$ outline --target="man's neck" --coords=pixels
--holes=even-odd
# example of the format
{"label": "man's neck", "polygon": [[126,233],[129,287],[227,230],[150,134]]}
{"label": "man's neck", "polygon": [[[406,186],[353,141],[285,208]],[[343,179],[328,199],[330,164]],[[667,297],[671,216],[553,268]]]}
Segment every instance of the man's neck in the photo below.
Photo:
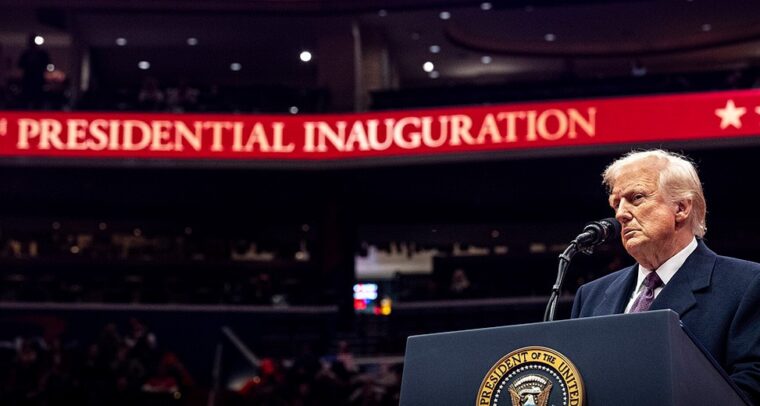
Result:
{"label": "man's neck", "polygon": [[695,236],[690,233],[682,233],[677,235],[674,239],[660,247],[650,255],[645,256],[642,258],[636,258],[639,264],[652,271],[657,270],[660,266],[687,246]]}

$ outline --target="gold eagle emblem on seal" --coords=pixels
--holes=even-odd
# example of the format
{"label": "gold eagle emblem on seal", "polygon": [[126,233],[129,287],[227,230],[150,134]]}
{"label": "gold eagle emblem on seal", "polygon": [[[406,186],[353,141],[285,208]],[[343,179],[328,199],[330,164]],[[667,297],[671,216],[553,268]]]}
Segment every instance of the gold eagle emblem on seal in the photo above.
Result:
{"label": "gold eagle emblem on seal", "polygon": [[533,346],[517,349],[498,360],[487,373],[480,386],[476,400],[476,406],[547,406],[551,405],[574,406],[583,406],[585,395],[581,377],[577,369],[564,355],[550,348]]}

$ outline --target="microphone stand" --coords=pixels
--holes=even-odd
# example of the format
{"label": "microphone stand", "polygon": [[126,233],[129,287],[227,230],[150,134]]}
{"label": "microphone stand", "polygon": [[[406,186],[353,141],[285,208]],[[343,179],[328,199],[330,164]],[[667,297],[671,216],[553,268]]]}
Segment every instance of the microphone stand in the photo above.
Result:
{"label": "microphone stand", "polygon": [[568,247],[559,255],[559,261],[557,277],[554,285],[553,286],[549,301],[545,310],[543,321],[553,321],[555,316],[555,311],[560,294],[561,288],[568,268],[572,259],[578,252],[582,252],[586,254],[592,254],[592,247],[580,248],[577,239],[572,241]]}

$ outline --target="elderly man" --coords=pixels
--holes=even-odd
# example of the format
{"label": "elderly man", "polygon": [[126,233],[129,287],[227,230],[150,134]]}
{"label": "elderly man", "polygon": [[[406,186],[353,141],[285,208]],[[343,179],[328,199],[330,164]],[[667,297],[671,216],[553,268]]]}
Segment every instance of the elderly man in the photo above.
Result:
{"label": "elderly man", "polygon": [[677,312],[685,325],[707,349],[753,403],[760,405],[760,264],[717,255],[706,246],[702,239],[706,230],[706,206],[701,184],[694,166],[683,156],[660,150],[631,153],[612,163],[602,175],[609,192],[609,202],[622,226],[621,235],[624,248],[639,263],[582,286],[577,292],[572,311],[573,318],[662,309],[671,309]]}

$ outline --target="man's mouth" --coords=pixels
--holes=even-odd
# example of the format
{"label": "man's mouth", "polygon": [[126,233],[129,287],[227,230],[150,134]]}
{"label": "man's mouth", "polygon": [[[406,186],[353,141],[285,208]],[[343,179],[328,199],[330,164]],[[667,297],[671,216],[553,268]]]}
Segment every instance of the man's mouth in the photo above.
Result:
{"label": "man's mouth", "polygon": [[636,229],[624,229],[623,232],[623,237],[628,238],[630,238],[636,232],[640,230]]}

